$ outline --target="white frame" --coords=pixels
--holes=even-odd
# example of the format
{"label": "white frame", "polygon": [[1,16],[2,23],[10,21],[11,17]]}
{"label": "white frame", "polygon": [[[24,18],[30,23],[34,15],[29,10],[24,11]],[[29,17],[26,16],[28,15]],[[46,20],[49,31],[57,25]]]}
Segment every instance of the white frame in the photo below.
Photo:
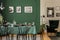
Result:
{"label": "white frame", "polygon": [[21,13],[21,6],[17,6],[16,9],[16,13]]}
{"label": "white frame", "polygon": [[13,6],[9,6],[9,13],[13,13],[14,11],[14,7]]}
{"label": "white frame", "polygon": [[33,11],[32,7],[33,6],[25,6],[24,8],[24,12],[27,13],[32,13],[33,12],[32,9]]}

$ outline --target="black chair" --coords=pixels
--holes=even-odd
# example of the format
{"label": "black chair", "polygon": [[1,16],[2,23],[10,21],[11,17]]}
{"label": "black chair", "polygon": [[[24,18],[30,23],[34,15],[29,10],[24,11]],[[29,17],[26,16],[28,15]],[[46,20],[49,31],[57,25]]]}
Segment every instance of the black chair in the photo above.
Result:
{"label": "black chair", "polygon": [[47,26],[47,32],[52,32],[56,33],[58,31],[54,29],[58,28],[59,20],[49,20],[49,25],[51,26]]}

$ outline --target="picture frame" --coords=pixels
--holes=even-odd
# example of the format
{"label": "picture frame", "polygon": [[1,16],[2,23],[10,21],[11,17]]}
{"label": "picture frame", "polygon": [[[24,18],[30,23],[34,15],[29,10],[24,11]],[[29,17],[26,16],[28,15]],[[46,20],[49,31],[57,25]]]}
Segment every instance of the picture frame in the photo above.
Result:
{"label": "picture frame", "polygon": [[48,7],[47,10],[47,17],[54,17],[54,8],[52,7]]}
{"label": "picture frame", "polygon": [[25,6],[24,8],[24,12],[27,13],[32,13],[33,11],[33,10],[32,6]]}
{"label": "picture frame", "polygon": [[13,6],[9,6],[9,13],[13,13],[14,11],[14,7]]}
{"label": "picture frame", "polygon": [[56,13],[56,17],[60,17],[60,13]]}
{"label": "picture frame", "polygon": [[16,9],[16,13],[21,13],[21,6],[17,6]]}
{"label": "picture frame", "polygon": [[57,6],[55,7],[56,11],[60,11],[60,6]]}

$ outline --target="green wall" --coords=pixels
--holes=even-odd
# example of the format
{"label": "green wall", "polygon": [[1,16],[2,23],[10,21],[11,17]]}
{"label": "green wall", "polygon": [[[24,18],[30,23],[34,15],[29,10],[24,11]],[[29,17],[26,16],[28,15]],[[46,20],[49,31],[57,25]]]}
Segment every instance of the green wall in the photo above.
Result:
{"label": "green wall", "polygon": [[[17,23],[22,23],[26,22],[30,23],[28,22],[35,22],[37,30],[37,31],[40,30],[40,0],[5,0],[4,2],[5,6],[5,10],[3,12],[4,19],[10,22],[13,22],[14,19]],[[32,6],[33,8],[33,12],[31,13],[24,13],[24,7],[27,6]],[[22,12],[20,13],[16,13],[16,6],[21,6],[22,10]],[[14,10],[15,8],[14,13],[9,13],[9,6],[14,6]]]}

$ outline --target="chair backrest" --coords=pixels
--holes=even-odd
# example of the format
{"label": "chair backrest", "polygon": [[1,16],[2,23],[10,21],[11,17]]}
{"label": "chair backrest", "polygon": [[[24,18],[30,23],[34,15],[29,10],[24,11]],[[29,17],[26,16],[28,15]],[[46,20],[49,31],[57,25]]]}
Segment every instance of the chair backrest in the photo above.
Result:
{"label": "chair backrest", "polygon": [[58,28],[59,20],[49,20],[50,28],[54,28],[52,29]]}

